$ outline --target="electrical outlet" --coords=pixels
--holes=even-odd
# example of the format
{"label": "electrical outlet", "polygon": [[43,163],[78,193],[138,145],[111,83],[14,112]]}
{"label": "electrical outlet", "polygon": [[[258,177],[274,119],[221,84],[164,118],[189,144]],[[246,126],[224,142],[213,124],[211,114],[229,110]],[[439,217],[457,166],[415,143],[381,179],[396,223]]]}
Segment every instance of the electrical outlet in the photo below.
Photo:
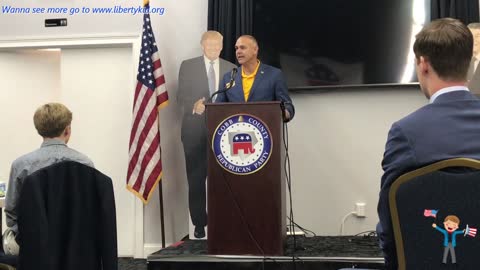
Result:
{"label": "electrical outlet", "polygon": [[365,212],[366,212],[365,208],[366,210],[366,203],[361,202],[357,202],[355,205],[355,215],[358,217],[366,217]]}
{"label": "electrical outlet", "polygon": [[288,231],[287,230],[287,235],[291,235],[302,236],[306,234],[302,231],[294,231],[293,233]]}

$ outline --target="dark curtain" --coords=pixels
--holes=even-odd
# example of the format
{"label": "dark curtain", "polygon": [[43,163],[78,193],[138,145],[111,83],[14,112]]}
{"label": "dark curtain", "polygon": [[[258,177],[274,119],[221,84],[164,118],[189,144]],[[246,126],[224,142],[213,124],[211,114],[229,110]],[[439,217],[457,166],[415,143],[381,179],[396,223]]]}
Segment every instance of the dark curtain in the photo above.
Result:
{"label": "dark curtain", "polygon": [[221,33],[224,37],[221,57],[234,63],[236,62],[234,47],[237,38],[242,35],[246,34],[253,35],[253,0],[209,0],[208,7],[208,30],[215,30]]}
{"label": "dark curtain", "polygon": [[479,18],[479,0],[431,0],[431,18],[432,20],[440,18],[449,17],[455,18],[460,20],[466,25],[473,22],[478,22]]}

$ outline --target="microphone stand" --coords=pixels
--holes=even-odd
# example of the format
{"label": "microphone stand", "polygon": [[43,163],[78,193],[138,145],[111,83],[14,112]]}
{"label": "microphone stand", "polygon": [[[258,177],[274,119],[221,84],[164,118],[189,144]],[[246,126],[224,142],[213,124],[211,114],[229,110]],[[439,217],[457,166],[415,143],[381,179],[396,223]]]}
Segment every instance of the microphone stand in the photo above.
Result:
{"label": "microphone stand", "polygon": [[[220,90],[214,92],[207,101],[207,103],[210,103],[216,95],[227,92],[233,85],[237,71],[237,68],[233,68],[231,72],[230,78],[230,82],[226,85],[226,87]],[[226,96],[227,100],[228,103],[228,96]]]}
{"label": "microphone stand", "polygon": [[[229,87],[224,87],[226,88],[217,91],[213,93],[207,101],[207,103],[210,103],[216,95],[227,92],[232,86],[231,86],[233,82],[232,80],[229,84]],[[228,101],[228,96],[227,99]]]}

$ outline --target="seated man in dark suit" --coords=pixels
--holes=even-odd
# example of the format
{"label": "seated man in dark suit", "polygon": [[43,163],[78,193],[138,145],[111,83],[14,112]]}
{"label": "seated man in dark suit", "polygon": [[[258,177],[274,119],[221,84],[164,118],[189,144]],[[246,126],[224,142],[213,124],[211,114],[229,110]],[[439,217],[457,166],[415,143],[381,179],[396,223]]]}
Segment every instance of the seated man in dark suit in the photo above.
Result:
{"label": "seated man in dark suit", "polygon": [[416,57],[416,71],[422,91],[429,100],[428,104],[393,124],[389,132],[382,164],[384,172],[381,181],[380,196],[378,206],[379,222],[377,229],[381,247],[385,255],[385,261],[387,269],[397,269],[397,259],[388,199],[389,190],[393,182],[402,174],[438,161],[452,158],[461,157],[480,159],[480,101],[466,87],[469,64],[472,57],[473,43],[473,37],[467,27],[457,20],[449,18],[443,18],[432,22],[417,34],[413,49]]}
{"label": "seated man in dark suit", "polygon": [[245,35],[238,38],[235,46],[237,62],[241,65],[234,78],[230,78],[233,73],[228,73],[224,75],[223,80],[219,86],[230,89],[226,92],[219,94],[215,102],[241,102],[264,101],[281,101],[284,107],[284,120],[289,122],[294,116],[295,111],[291,100],[288,94],[288,90],[287,85],[283,76],[282,71],[274,67],[261,63],[258,59],[258,46],[257,42],[253,36]]}
{"label": "seated man in dark suit", "polygon": [[78,162],[94,168],[93,162],[86,156],[66,146],[71,136],[71,129],[72,113],[67,107],[59,103],[48,103],[38,108],[35,113],[33,118],[35,127],[39,135],[43,137],[43,142],[40,148],[18,158],[12,163],[5,203],[6,224],[15,235],[18,231],[17,224],[17,204],[24,181],[27,176],[40,169],[59,162],[68,160]]}

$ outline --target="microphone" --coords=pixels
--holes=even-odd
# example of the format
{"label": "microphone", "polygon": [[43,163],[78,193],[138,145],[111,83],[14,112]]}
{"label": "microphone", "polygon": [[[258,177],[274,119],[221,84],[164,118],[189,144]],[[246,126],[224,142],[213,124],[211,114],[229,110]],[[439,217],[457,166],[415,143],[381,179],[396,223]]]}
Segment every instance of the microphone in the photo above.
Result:
{"label": "microphone", "polygon": [[230,76],[230,80],[228,84],[224,88],[213,93],[210,97],[207,102],[211,102],[213,98],[217,95],[221,93],[227,92],[233,85],[235,78],[236,75],[238,71],[237,67],[234,67],[231,71]]}
{"label": "microphone", "polygon": [[288,105],[292,105],[292,102],[288,101],[280,101],[280,106],[282,110],[282,111],[286,109],[286,105],[285,107],[286,103]]}
{"label": "microphone", "polygon": [[230,84],[228,88],[229,89],[230,89],[232,84],[234,81],[236,74],[238,70],[237,67],[234,67],[231,72],[230,75]]}

